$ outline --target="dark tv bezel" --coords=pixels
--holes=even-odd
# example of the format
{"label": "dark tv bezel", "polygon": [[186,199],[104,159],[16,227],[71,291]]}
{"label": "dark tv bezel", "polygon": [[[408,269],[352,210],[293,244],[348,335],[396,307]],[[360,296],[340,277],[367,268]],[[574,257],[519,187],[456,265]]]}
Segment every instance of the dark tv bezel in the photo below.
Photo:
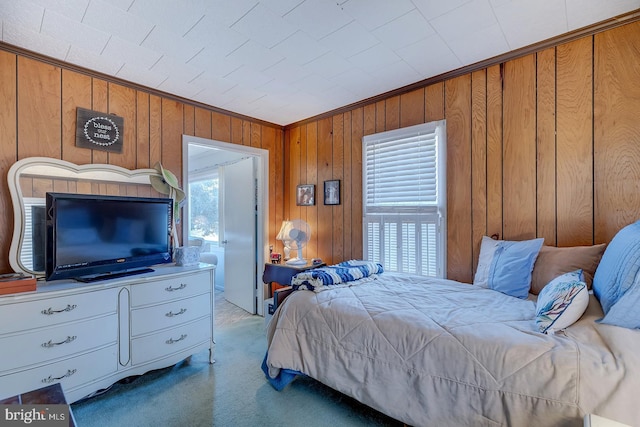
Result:
{"label": "dark tv bezel", "polygon": [[[46,192],[45,279],[49,281],[64,279],[75,279],[81,281],[92,281],[106,279],[114,277],[148,271],[150,266],[172,262],[171,227],[173,208],[173,199],[167,198],[99,195],[67,193]],[[56,265],[55,252],[55,228],[57,212],[54,204],[61,199],[96,201],[113,201],[123,203],[149,203],[166,205],[168,215],[167,234],[167,244],[168,252],[159,253],[150,255],[121,258],[107,259],[80,266],[75,266],[62,269]]]}

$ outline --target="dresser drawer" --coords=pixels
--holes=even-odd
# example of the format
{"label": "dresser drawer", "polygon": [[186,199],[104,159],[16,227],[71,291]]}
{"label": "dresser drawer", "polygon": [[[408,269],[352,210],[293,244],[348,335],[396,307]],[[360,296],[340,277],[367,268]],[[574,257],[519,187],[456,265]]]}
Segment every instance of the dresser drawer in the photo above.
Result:
{"label": "dresser drawer", "polygon": [[160,359],[164,357],[191,347],[203,342],[211,340],[211,316],[206,318],[174,328],[138,338],[132,339],[132,365],[142,364],[155,359]]}
{"label": "dresser drawer", "polygon": [[209,315],[211,311],[211,294],[207,293],[188,298],[170,302],[159,305],[132,310],[131,317],[131,332],[132,336],[136,336],[158,330],[172,327]]}
{"label": "dresser drawer", "polygon": [[96,351],[35,368],[0,377],[0,398],[16,395],[51,384],[60,382],[65,392],[83,384],[114,373],[117,369],[117,344]]}
{"label": "dresser drawer", "polygon": [[102,290],[71,295],[13,304],[0,305],[0,335],[7,333],[22,331],[43,327],[116,312],[118,288]]}
{"label": "dresser drawer", "polygon": [[211,292],[210,272],[206,271],[193,274],[180,276],[152,282],[133,285],[131,287],[131,305],[134,307],[159,303],[179,298],[184,298],[208,292]]}
{"label": "dresser drawer", "polygon": [[117,315],[113,314],[81,322],[72,323],[4,337],[0,339],[0,371],[7,371],[66,357],[98,347],[117,342],[117,334],[118,328]]}

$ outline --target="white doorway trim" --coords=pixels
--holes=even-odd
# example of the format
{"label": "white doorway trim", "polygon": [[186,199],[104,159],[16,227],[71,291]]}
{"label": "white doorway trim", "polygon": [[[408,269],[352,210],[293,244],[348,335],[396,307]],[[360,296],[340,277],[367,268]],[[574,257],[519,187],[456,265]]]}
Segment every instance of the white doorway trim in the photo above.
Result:
{"label": "white doorway trim", "polygon": [[[187,135],[182,136],[183,181],[184,187],[188,181],[188,151],[189,143],[249,155],[257,158],[257,199],[256,244],[255,287],[256,304],[255,311],[258,315],[264,315],[264,287],[262,281],[263,267],[269,253],[268,243],[269,221],[269,211],[268,207],[269,197],[268,191],[269,167],[269,152],[263,149]],[[183,238],[189,234],[188,221],[182,221]],[[189,219],[188,204],[183,206],[183,217]]]}

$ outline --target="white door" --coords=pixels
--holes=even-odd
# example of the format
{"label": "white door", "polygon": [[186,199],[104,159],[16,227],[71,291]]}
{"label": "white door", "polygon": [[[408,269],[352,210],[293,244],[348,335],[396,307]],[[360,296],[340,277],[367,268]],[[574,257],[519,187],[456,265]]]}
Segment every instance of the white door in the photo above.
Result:
{"label": "white door", "polygon": [[256,299],[256,261],[256,215],[254,158],[248,158],[224,167],[223,187],[224,207],[224,269],[225,273],[224,294],[226,300],[251,313],[256,313],[255,303]]}

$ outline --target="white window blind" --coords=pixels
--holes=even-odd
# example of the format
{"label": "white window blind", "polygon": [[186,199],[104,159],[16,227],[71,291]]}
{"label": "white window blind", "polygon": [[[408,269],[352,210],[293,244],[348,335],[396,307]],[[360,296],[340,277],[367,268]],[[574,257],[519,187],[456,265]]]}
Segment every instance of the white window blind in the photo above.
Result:
{"label": "white window blind", "polygon": [[[20,249],[20,258],[24,266],[30,269],[34,269],[34,265],[33,261],[34,255],[38,253],[43,254],[44,252],[44,248],[35,248],[36,250],[34,253],[34,235],[44,236],[44,230],[40,230],[37,234],[34,229],[32,212],[34,207],[44,207],[46,203],[44,198],[39,198],[25,197],[23,198],[24,212],[24,235]],[[38,242],[41,244],[45,242]]]}
{"label": "white window blind", "polygon": [[382,263],[387,271],[398,271],[436,277],[444,277],[446,253],[446,216],[445,147],[446,135],[445,120],[367,136],[363,140],[363,196],[364,254],[366,259]]}

